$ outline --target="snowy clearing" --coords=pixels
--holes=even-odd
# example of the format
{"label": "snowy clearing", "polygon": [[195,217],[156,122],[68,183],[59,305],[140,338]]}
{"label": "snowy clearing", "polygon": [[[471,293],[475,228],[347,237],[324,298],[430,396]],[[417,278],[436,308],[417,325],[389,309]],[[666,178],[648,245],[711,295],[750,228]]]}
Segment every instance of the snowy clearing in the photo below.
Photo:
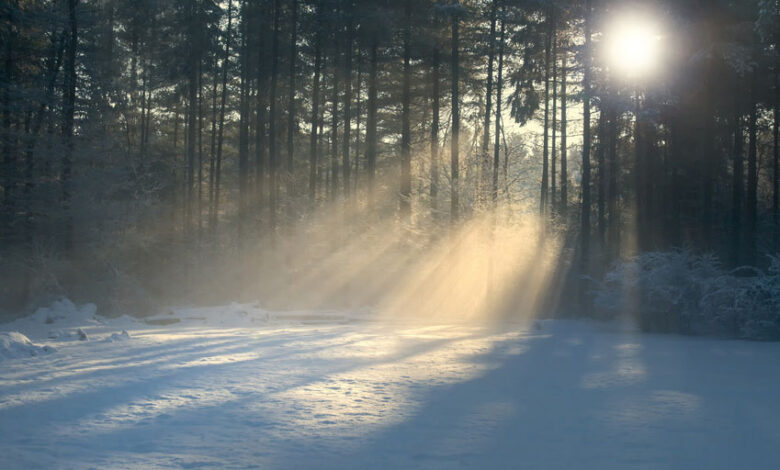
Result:
{"label": "snowy clearing", "polygon": [[[284,468],[412,468],[433,469],[466,468],[774,468],[780,453],[780,344],[698,339],[609,331],[595,324],[563,321],[538,321],[536,329],[504,324],[490,328],[461,324],[417,326],[364,321],[352,314],[270,313],[255,306],[235,304],[224,308],[176,310],[152,319],[153,325],[128,319],[104,320],[88,307],[70,309],[82,313],[79,321],[61,319],[46,323],[57,309],[4,325],[0,329],[25,333],[36,343],[57,349],[48,355],[0,361],[0,468]],[[83,328],[86,342],[65,333],[49,339],[50,332]]]}

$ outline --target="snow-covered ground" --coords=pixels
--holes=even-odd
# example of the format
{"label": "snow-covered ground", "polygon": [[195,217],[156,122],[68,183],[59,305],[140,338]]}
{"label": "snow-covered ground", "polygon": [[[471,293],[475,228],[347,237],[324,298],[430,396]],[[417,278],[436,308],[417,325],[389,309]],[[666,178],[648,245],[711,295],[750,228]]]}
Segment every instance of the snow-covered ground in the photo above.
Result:
{"label": "snow-covered ground", "polygon": [[251,305],[176,310],[143,323],[126,317],[112,321],[96,317],[94,307],[62,303],[0,328],[29,336],[33,347],[50,347],[48,354],[24,354],[0,360],[0,468],[126,468],[415,469],[682,468],[776,468],[780,455],[780,344],[641,335],[582,322],[543,321],[529,328],[510,324],[479,326],[461,324],[415,325],[368,321],[361,315],[332,313],[272,313]]}

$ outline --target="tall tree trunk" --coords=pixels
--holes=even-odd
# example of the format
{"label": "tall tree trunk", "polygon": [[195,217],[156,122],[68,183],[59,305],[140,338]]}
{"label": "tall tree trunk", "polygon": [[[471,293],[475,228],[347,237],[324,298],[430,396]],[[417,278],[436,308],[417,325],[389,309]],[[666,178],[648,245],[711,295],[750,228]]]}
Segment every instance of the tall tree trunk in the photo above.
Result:
{"label": "tall tree trunk", "polygon": [[189,26],[189,48],[187,62],[187,76],[188,104],[189,112],[188,116],[187,141],[186,153],[187,159],[186,182],[187,187],[186,194],[186,226],[189,230],[192,225],[194,194],[195,166],[196,144],[197,129],[196,125],[198,100],[198,81],[199,43],[196,39],[200,34],[197,20],[200,14],[198,4],[194,2],[189,6],[188,16]]}
{"label": "tall tree trunk", "polygon": [[219,211],[221,191],[221,174],[224,132],[225,117],[227,93],[227,81],[230,58],[230,54],[232,30],[232,0],[228,0],[228,20],[225,38],[225,44],[222,68],[222,80],[219,117],[219,123],[216,154],[214,190],[214,203],[212,209],[210,226],[213,232],[216,230],[219,220]]}
{"label": "tall tree trunk", "polygon": [[746,262],[750,265],[755,265],[756,259],[757,203],[757,185],[758,181],[757,166],[757,120],[758,108],[756,96],[757,90],[757,72],[754,71],[750,95],[749,136],[748,163],[746,206]]}
{"label": "tall tree trunk", "polygon": [[214,193],[216,153],[217,125],[217,120],[218,110],[217,101],[219,81],[219,70],[217,66],[216,54],[213,63],[214,72],[213,76],[212,91],[211,131],[209,161],[208,201],[209,213],[209,222],[211,222],[211,212],[214,202]]}
{"label": "tall tree trunk", "polygon": [[334,47],[333,62],[332,66],[333,70],[332,100],[331,119],[331,153],[330,157],[331,165],[330,194],[332,198],[336,199],[338,190],[338,173],[339,169],[338,156],[338,112],[339,90],[339,51],[337,46]]}
{"label": "tall tree trunk", "polygon": [[370,57],[370,64],[368,86],[368,103],[366,129],[366,153],[368,172],[369,206],[374,208],[375,188],[375,180],[377,149],[377,57],[378,44],[376,39],[373,39],[371,44]]}
{"label": "tall tree trunk", "polygon": [[498,196],[498,182],[500,155],[500,136],[502,128],[501,124],[502,108],[503,76],[503,67],[504,57],[506,21],[505,14],[506,7],[502,5],[501,18],[501,26],[499,42],[498,76],[496,85],[497,91],[495,115],[495,130],[493,156],[492,179],[492,187],[491,196],[494,207]]}
{"label": "tall tree trunk", "polygon": [[[591,63],[592,43],[591,32],[592,0],[585,0],[585,39],[583,67],[583,138],[582,161],[582,180],[581,187],[582,195],[580,241],[581,273],[585,274],[589,271],[590,245],[590,233],[591,229],[590,220],[591,201],[590,186],[590,157],[591,131],[590,126],[591,72]],[[584,295],[584,280],[580,285],[580,293]]]}
{"label": "tall tree trunk", "polygon": [[557,158],[556,148],[557,140],[557,118],[558,82],[557,49],[558,45],[557,32],[557,25],[553,24],[552,45],[552,81],[551,85],[553,89],[552,98],[551,146],[550,177],[550,207],[552,211],[557,210],[556,198],[557,196],[556,168]]}
{"label": "tall tree trunk", "polygon": [[772,211],[773,217],[773,248],[776,252],[780,246],[780,167],[780,64],[780,60],[776,60],[774,75],[774,94],[773,139],[773,197]]}
{"label": "tall tree trunk", "polygon": [[644,180],[651,177],[646,170],[644,150],[644,138],[643,131],[641,99],[639,91],[635,91],[634,102],[634,113],[635,117],[634,134],[634,181],[636,220],[636,240],[637,246],[640,251],[644,251],[647,246],[647,224],[644,222],[647,215],[645,184]]}
{"label": "tall tree trunk", "polygon": [[[187,224],[187,213],[189,205],[186,172],[187,151],[188,143],[188,128],[190,108],[189,104],[185,99],[184,101],[183,131],[182,134],[184,155],[183,153],[184,176],[181,182],[181,189],[182,229],[182,233],[187,233],[190,227]],[[184,93],[186,96],[186,88]]]}
{"label": "tall tree trunk", "polygon": [[[327,163],[324,156],[327,155],[327,150],[326,135],[324,130],[325,122],[325,112],[324,83],[324,79],[321,78],[323,88],[321,92],[323,96],[318,119],[317,166],[317,184],[320,191],[321,197],[326,197],[328,189],[327,180]],[[326,51],[323,51],[321,70],[321,76],[327,69],[327,58]],[[323,190],[326,194],[322,194]]]}
{"label": "tall tree trunk", "polygon": [[553,102],[552,125],[552,141],[550,147],[550,208],[554,213],[558,208],[556,201],[557,194],[556,167],[558,155],[556,146],[558,134],[558,30],[557,25],[553,22],[552,49],[552,66],[553,70],[552,75]]}
{"label": "tall tree trunk", "polygon": [[[266,63],[267,55],[265,48],[266,41],[265,20],[260,23],[257,35],[257,63],[255,80],[257,89],[255,106],[256,110],[255,161],[255,191],[258,207],[261,211],[265,201],[266,180],[268,172],[267,147],[268,137],[266,124],[268,109],[268,79]],[[257,14],[258,19],[262,17],[260,9],[261,4],[258,3]]]}
{"label": "tall tree trunk", "polygon": [[490,136],[490,126],[492,115],[493,71],[495,54],[495,41],[497,14],[497,8],[498,0],[493,0],[491,5],[490,20],[490,27],[488,41],[488,64],[485,97],[485,110],[483,126],[483,136],[481,146],[481,159],[480,198],[484,199],[484,192],[487,187],[487,177],[490,166],[489,150]]}
{"label": "tall tree trunk", "polygon": [[399,204],[401,220],[409,224],[411,217],[411,129],[410,125],[411,77],[411,66],[410,62],[411,52],[411,0],[406,0],[405,5],[405,19],[403,33],[404,52],[402,116],[401,161],[400,204]]}
{"label": "tall tree trunk", "polygon": [[194,181],[196,145],[196,136],[197,130],[196,126],[197,110],[197,72],[190,72],[187,88],[188,90],[188,104],[187,141],[186,154],[187,158],[186,177],[186,195],[187,199],[186,206],[186,225],[189,229],[192,223],[194,194]]}
{"label": "tall tree trunk", "polygon": [[[198,145],[197,181],[198,195],[197,193],[198,202],[197,206],[198,210],[198,232],[199,242],[202,235],[203,223],[202,219],[203,217],[203,87],[202,80],[203,82],[202,60],[199,60],[198,67]],[[148,140],[149,131],[148,129],[144,132]],[[151,108],[147,112],[147,121],[150,114]]]}
{"label": "tall tree trunk", "polygon": [[320,75],[322,58],[321,29],[323,27],[322,20],[322,5],[321,1],[317,3],[317,16],[315,46],[315,54],[312,106],[311,122],[309,170],[309,198],[311,203],[315,202],[318,156],[318,137],[317,132],[319,116],[320,84]]}
{"label": "tall tree trunk", "polygon": [[560,148],[561,155],[560,166],[561,170],[560,177],[560,211],[565,217],[568,209],[568,181],[567,140],[567,78],[568,68],[567,59],[568,45],[564,45],[561,60],[561,150]]}
{"label": "tall tree trunk", "polygon": [[431,174],[431,184],[430,189],[431,209],[433,218],[437,220],[438,214],[438,197],[440,173],[439,142],[440,112],[440,50],[438,45],[434,46],[432,61],[432,119],[430,140],[431,162],[430,168]]}
{"label": "tall tree trunk", "polygon": [[[702,129],[701,144],[703,151],[702,159],[705,163],[702,173],[703,201],[701,230],[702,246],[708,249],[712,249],[714,240],[713,226],[714,212],[714,194],[715,176],[721,165],[720,155],[716,150],[714,137],[716,121],[715,110],[710,99],[705,106],[705,124]],[[653,218],[654,214],[653,201],[653,167],[651,163],[651,153],[648,147],[651,141],[651,135],[643,138],[645,147],[642,154],[644,179],[643,210],[640,229],[645,235],[645,243],[639,246],[647,250],[652,249],[656,234],[654,230]],[[644,132],[648,133],[653,129],[649,123],[645,123],[643,127]],[[709,97],[713,95],[708,92]],[[711,84],[708,88],[712,88]]]}
{"label": "tall tree trunk", "polygon": [[545,62],[544,81],[545,85],[544,98],[543,151],[543,162],[540,199],[540,215],[545,215],[547,210],[549,183],[549,114],[550,70],[551,48],[553,29],[552,13],[548,13],[547,20],[547,32],[545,40]]}
{"label": "tall tree trunk", "polygon": [[277,137],[277,103],[278,65],[279,45],[281,0],[274,0],[273,25],[271,72],[271,82],[269,96],[270,105],[269,114],[269,170],[270,175],[269,204],[270,224],[273,230],[276,226],[276,222],[279,190],[278,163],[277,145],[276,141]]}
{"label": "tall tree trunk", "polygon": [[[129,97],[129,104],[127,128],[128,128],[128,143],[131,147],[136,145],[135,137],[137,120],[136,112],[137,102],[138,70],[139,52],[139,24],[138,13],[134,12],[130,24],[130,33],[131,37],[130,42],[130,80],[128,93]],[[182,200],[186,203],[186,198]]]}
{"label": "tall tree trunk", "polygon": [[174,123],[173,144],[173,148],[176,149],[178,148],[179,120],[180,111],[179,108],[180,104],[178,101],[179,97],[177,95],[177,103],[175,104],[174,115]]}
{"label": "tall tree trunk", "polygon": [[249,61],[248,38],[249,27],[247,1],[243,0],[241,7],[241,42],[239,52],[240,56],[239,125],[239,159],[238,163],[239,189],[238,239],[239,249],[244,244],[246,220],[248,215],[247,209],[248,201],[249,153],[249,123],[250,119],[249,102]]}
{"label": "tall tree trunk", "polygon": [[451,82],[452,118],[451,155],[451,220],[453,224],[457,222],[459,218],[459,147],[460,130],[459,71],[460,66],[459,55],[459,20],[457,12],[452,16],[451,39],[451,68],[452,78]]}
{"label": "tall tree trunk", "polygon": [[604,96],[600,104],[600,109],[598,121],[598,128],[597,167],[597,177],[598,181],[597,196],[597,226],[598,238],[597,242],[601,250],[605,248],[607,228],[606,213],[607,176],[608,172],[605,155],[609,140],[607,133],[607,122],[609,115],[608,107],[610,106],[606,101]]}
{"label": "tall tree trunk", "polygon": [[2,123],[2,140],[3,162],[2,172],[3,200],[0,209],[0,240],[11,234],[15,202],[14,190],[16,183],[16,159],[15,138],[11,132],[12,112],[13,108],[11,88],[14,78],[13,73],[15,66],[14,56],[16,35],[16,28],[11,26],[17,24],[16,11],[18,7],[18,0],[15,0],[7,9],[6,27],[8,31],[5,43],[2,76],[0,80],[0,100],[0,106],[3,114]]}
{"label": "tall tree trunk", "polygon": [[295,119],[296,108],[295,107],[296,66],[297,50],[298,0],[292,0],[291,9],[292,7],[291,32],[289,64],[288,107],[287,157],[285,178],[287,191],[288,204],[288,208],[292,208],[292,199],[294,192],[293,167],[294,165],[294,136],[296,132]]}
{"label": "tall tree trunk", "polygon": [[362,56],[359,49],[358,52],[358,59],[356,83],[356,112],[356,132],[354,158],[354,166],[353,187],[356,194],[358,190],[358,182],[360,170],[361,133],[362,105],[361,98],[362,100]]}
{"label": "tall tree trunk", "polygon": [[608,115],[606,123],[607,151],[608,168],[605,173],[608,174],[607,181],[607,188],[608,230],[608,244],[614,255],[617,255],[620,251],[620,224],[619,219],[620,215],[617,206],[619,195],[618,184],[619,164],[617,151],[619,134],[618,129],[620,117],[616,111],[614,103],[610,103],[608,107]]}
{"label": "tall tree trunk", "polygon": [[354,33],[353,28],[353,15],[351,5],[346,13],[347,20],[345,35],[344,62],[344,82],[345,86],[344,97],[344,129],[342,157],[342,168],[344,184],[344,196],[349,199],[351,184],[350,180],[351,164],[350,160],[351,132],[351,111],[352,89],[352,60],[353,38]]}
{"label": "tall tree trunk", "polygon": [[142,57],[142,71],[141,94],[141,99],[140,104],[141,108],[140,125],[140,139],[138,151],[142,160],[144,160],[146,148],[146,130],[147,88],[148,83],[146,69],[149,64],[144,62]]}
{"label": "tall tree trunk", "polygon": [[65,219],[64,234],[63,238],[65,251],[70,251],[72,247],[73,225],[71,209],[71,184],[72,158],[74,145],[73,140],[77,75],[76,68],[76,55],[78,44],[78,25],[76,11],[78,0],[68,0],[68,19],[69,39],[66,53],[63,110],[63,123],[62,130],[65,147],[62,160],[61,189],[61,196]]}
{"label": "tall tree trunk", "polygon": [[[743,148],[744,140],[739,102],[739,98],[736,99],[733,121],[733,134],[734,138],[733,145],[733,171],[732,194],[732,216],[731,220],[732,246],[732,263],[739,266],[742,262],[741,242],[742,228],[742,213],[744,201],[744,177]],[[734,96],[738,96],[737,92]]]}

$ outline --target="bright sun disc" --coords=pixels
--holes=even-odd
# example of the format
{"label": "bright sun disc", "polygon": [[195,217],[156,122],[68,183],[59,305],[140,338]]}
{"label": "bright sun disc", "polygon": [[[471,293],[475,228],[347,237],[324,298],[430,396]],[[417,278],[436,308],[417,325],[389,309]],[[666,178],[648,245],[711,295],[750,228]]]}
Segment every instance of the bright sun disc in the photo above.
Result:
{"label": "bright sun disc", "polygon": [[634,77],[650,73],[657,64],[659,52],[659,35],[652,23],[635,18],[623,18],[616,21],[605,39],[607,47],[607,57],[610,67],[624,75]]}

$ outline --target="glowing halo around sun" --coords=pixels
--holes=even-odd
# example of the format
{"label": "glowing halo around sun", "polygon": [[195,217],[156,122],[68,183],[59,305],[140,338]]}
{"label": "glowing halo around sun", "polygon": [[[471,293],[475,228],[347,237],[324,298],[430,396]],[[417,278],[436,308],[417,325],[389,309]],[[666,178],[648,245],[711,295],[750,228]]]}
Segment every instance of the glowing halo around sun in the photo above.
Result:
{"label": "glowing halo around sun", "polygon": [[642,77],[652,73],[658,68],[661,51],[661,36],[657,27],[652,20],[636,16],[624,16],[613,19],[610,28],[605,31],[604,44],[605,59],[610,69],[625,77],[632,78]]}

